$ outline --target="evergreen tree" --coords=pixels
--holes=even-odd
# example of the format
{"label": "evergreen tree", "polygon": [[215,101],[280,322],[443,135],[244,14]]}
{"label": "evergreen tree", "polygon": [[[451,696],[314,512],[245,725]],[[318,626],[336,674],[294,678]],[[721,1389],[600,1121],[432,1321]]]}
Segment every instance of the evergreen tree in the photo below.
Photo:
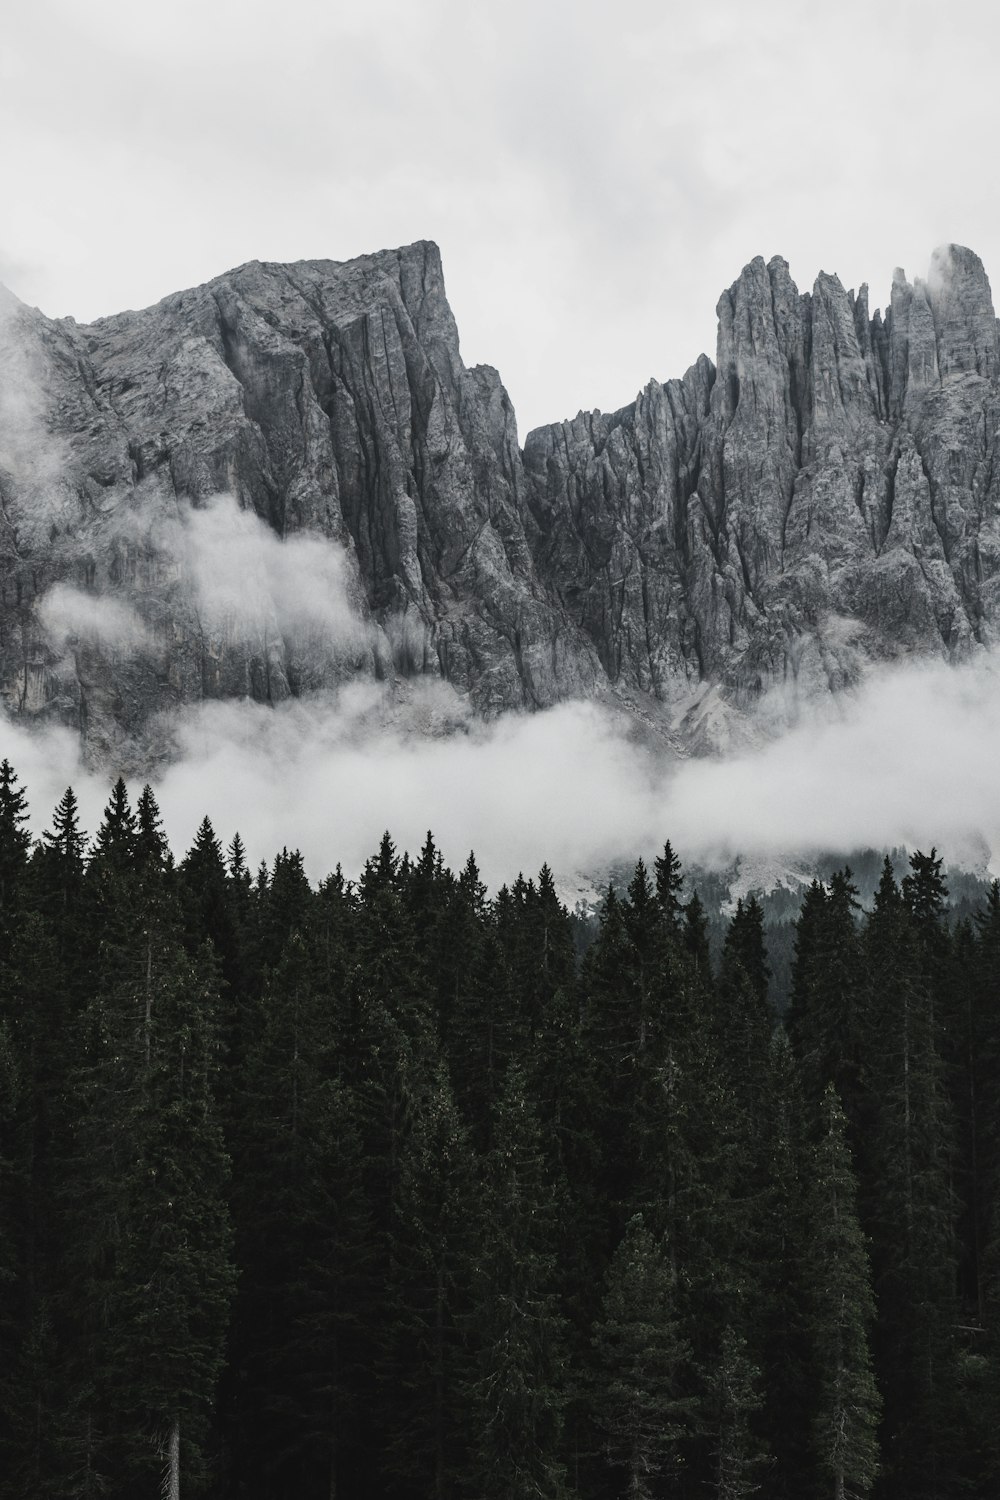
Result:
{"label": "evergreen tree", "polygon": [[91,1488],[126,1494],[165,1462],[174,1473],[182,1467],[196,1486],[203,1466],[208,1417],[220,1368],[232,1278],[226,1201],[227,1163],[214,1101],[217,1066],[216,969],[206,949],[192,960],[182,948],[180,916],[167,889],[164,852],[151,837],[159,818],[151,792],[143,798],[147,847],[140,853],[123,783],[117,783],[86,878],[93,924],[93,989],[76,1024],[75,1064],[68,1083],[78,1124],[63,1190],[63,1211],[72,1234],[71,1272],[85,1292],[65,1309],[72,1330],[75,1437],[67,1441],[67,1463]]}
{"label": "evergreen tree", "polygon": [[119,871],[130,868],[135,854],[137,834],[136,818],[129,801],[127,787],[123,778],[119,777],[114,786],[95,839],[92,854],[92,864],[100,866],[109,866]]}
{"label": "evergreen tree", "polygon": [[877,1370],[884,1401],[884,1486],[888,1494],[914,1500],[938,1493],[943,1435],[940,1400],[953,1360],[957,1281],[950,1114],[934,999],[939,938],[920,934],[916,920],[942,920],[937,891],[924,889],[924,874],[936,885],[933,868],[923,869],[921,890],[904,899],[887,860],[865,935],[866,966],[871,988],[867,1072],[875,1105],[862,1211],[871,1238],[875,1288],[880,1314],[876,1337]]}
{"label": "evergreen tree", "polygon": [[0,1303],[6,1304],[3,1373],[0,1377],[0,1426],[9,1426],[9,1444],[0,1466],[10,1490],[0,1480],[0,1494],[42,1493],[55,1487],[54,1450],[59,1444],[66,1393],[52,1327],[56,1308],[63,1291],[64,1247],[57,1226],[56,1204],[70,1123],[63,1090],[69,1050],[68,994],[57,943],[38,912],[24,911],[4,969],[10,1018],[0,1022],[12,1082],[5,1119],[0,1118],[0,1197],[11,1280],[6,1288],[0,1286]]}
{"label": "evergreen tree", "polygon": [[866,1009],[861,948],[856,916],[858,910],[857,893],[849,868],[833,875],[828,889],[814,881],[806,896],[797,926],[791,1005],[788,1020],[789,1031],[802,1067],[802,1078],[807,1097],[817,1108],[830,1081],[834,1083],[848,1119],[853,1149],[859,1149],[868,1119],[868,1102],[862,1077],[861,1056],[864,1046]]}
{"label": "evergreen tree", "polygon": [[525,1093],[525,1079],[520,1067],[510,1067],[495,1112],[491,1149],[485,1161],[482,1203],[482,1248],[475,1279],[472,1324],[475,1336],[468,1403],[473,1416],[470,1468],[475,1491],[486,1500],[524,1500],[563,1496],[566,1483],[559,1449],[568,1382],[563,1349],[564,1321],[559,1310],[557,1271],[553,1251],[554,1209],[551,1185],[547,1182],[537,1120]]}
{"label": "evergreen tree", "polygon": [[392,1295],[394,1302],[391,1330],[394,1400],[387,1422],[390,1465],[404,1485],[437,1500],[464,1493],[468,1478],[470,1436],[475,1408],[470,1401],[471,1359],[469,1347],[474,1272],[478,1253],[477,1172],[467,1133],[459,1117],[445,1070],[439,1069],[415,1118],[413,1131],[406,1145],[400,1173],[400,1202],[393,1242]]}
{"label": "evergreen tree", "polygon": [[[338,1472],[342,1411],[334,1361],[343,1327],[329,1325],[317,1289],[329,1287],[326,1247],[338,1228],[330,1195],[339,1181],[357,1192],[361,1147],[354,1121],[345,1129],[345,1094],[327,1082],[334,1070],[335,1014],[317,983],[306,933],[296,930],[289,938],[250,1018],[243,1041],[241,1078],[231,1128],[234,1169],[233,1209],[237,1252],[243,1270],[235,1310],[232,1349],[238,1380],[230,1429],[236,1480],[242,1487],[261,1485],[269,1496],[293,1496]],[[331,1368],[317,1367],[318,1348],[306,1313],[325,1321]],[[366,1208],[354,1202],[350,1215],[365,1221]]]}
{"label": "evergreen tree", "polygon": [[608,1268],[600,1319],[594,1329],[595,1366],[591,1402],[592,1421],[602,1436],[606,1461],[621,1477],[614,1492],[631,1500],[647,1500],[664,1493],[660,1480],[671,1481],[678,1472],[680,1447],[691,1402],[682,1395],[684,1369],[690,1353],[680,1331],[676,1302],[676,1278],[668,1255],[646,1227],[640,1214],[632,1217]]}
{"label": "evergreen tree", "polygon": [[762,908],[753,896],[745,905],[740,899],[725,936],[718,986],[719,1012],[717,1024],[719,1054],[727,1071],[727,1080],[744,1114],[743,1130],[753,1133],[759,1124],[760,1096],[768,1087],[768,1067],[774,1016],[768,1002],[769,972],[764,941]]}
{"label": "evergreen tree", "polygon": [[684,880],[681,864],[669,840],[665,844],[663,854],[655,859],[654,866],[656,896],[663,910],[667,923],[675,936],[680,934],[686,910],[680,898]]}
{"label": "evergreen tree", "polygon": [[769,1071],[770,1088],[760,1135],[768,1148],[768,1173],[754,1204],[755,1212],[751,1227],[754,1322],[752,1328],[754,1358],[765,1374],[762,1408],[755,1426],[771,1459],[767,1491],[782,1500],[798,1500],[801,1495],[811,1493],[815,1475],[810,1427],[816,1403],[816,1371],[808,1307],[812,1291],[812,1220],[808,1200],[812,1171],[811,1144],[806,1141],[805,1112],[797,1064],[784,1029],[779,1029],[772,1039]]}
{"label": "evergreen tree", "polygon": [[151,788],[148,784],[143,788],[136,806],[136,828],[134,848],[134,857],[139,866],[158,870],[169,862],[169,852],[158,806]]}
{"label": "evergreen tree", "polygon": [[27,868],[31,839],[28,824],[27,795],[9,761],[5,757],[0,764],[0,962],[5,957],[14,938],[22,904],[22,888]]}
{"label": "evergreen tree", "polygon": [[207,816],[199,826],[193,845],[180,865],[178,887],[189,949],[195,951],[204,942],[210,942],[218,958],[223,978],[236,997],[243,991],[243,978],[236,910],[238,899],[233,888],[239,884],[246,865],[242,865],[242,846],[237,846],[239,863],[235,877],[228,875],[222,849]]}
{"label": "evergreen tree", "polygon": [[846,1122],[833,1085],[829,1084],[823,1099],[823,1125],[812,1186],[813,1228],[811,1252],[813,1337],[820,1377],[815,1427],[816,1457],[824,1492],[837,1500],[856,1500],[870,1493],[879,1469],[877,1436],[880,1402],[873,1374],[868,1335],[875,1313],[867,1254],[856,1210],[856,1186],[846,1139]]}
{"label": "evergreen tree", "polygon": [[696,890],[683,908],[682,944],[690,957],[696,974],[702,982],[710,983],[712,978],[708,932],[708,921],[703,904]]}
{"label": "evergreen tree", "polygon": [[717,1500],[743,1500],[761,1490],[761,1472],[766,1459],[754,1430],[754,1420],[764,1404],[760,1393],[761,1373],[748,1356],[746,1339],[730,1326],[726,1326],[723,1333],[717,1364],[710,1378],[708,1409],[714,1444],[714,1464],[713,1487]]}

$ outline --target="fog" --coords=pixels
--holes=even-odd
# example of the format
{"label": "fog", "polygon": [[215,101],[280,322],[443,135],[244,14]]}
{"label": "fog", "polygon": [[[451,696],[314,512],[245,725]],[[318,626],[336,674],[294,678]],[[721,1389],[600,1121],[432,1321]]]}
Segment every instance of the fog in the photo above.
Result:
{"label": "fog", "polygon": [[47,591],[38,605],[39,617],[51,643],[58,649],[81,639],[98,646],[115,655],[130,655],[148,652],[153,644],[141,617],[129,605],[117,599],[92,595],[60,582]]}
{"label": "fog", "polygon": [[[418,682],[400,705],[383,686],[362,682],[276,708],[248,703],[207,703],[184,713],[175,725],[179,756],[154,782],[172,847],[181,856],[206,812],[224,843],[239,830],[254,864],[285,846],[301,848],[311,878],[320,878],[338,863],[355,876],[387,828],[400,848],[416,852],[430,828],[450,865],[457,866],[473,848],[491,886],[550,862],[568,892],[616,860],[654,854],[668,836],[686,860],[722,866],[738,854],[781,859],[823,849],[936,845],[950,860],[977,862],[1000,847],[1000,783],[995,766],[1000,737],[1000,657],[986,653],[957,669],[938,662],[876,671],[860,691],[830,702],[824,722],[798,726],[752,752],[720,760],[676,760],[635,739],[626,720],[592,704],[571,703],[531,716],[511,715],[489,726],[473,720],[450,688],[430,679]],[[37,831],[70,782],[81,798],[86,826],[93,832],[108,794],[106,782],[82,770],[73,735],[63,730],[34,733],[5,724],[3,746],[28,786]]]}
{"label": "fog", "polygon": [[343,549],[320,536],[303,532],[281,540],[253,511],[241,510],[232,496],[218,495],[205,507],[182,509],[175,531],[159,535],[159,544],[183,561],[189,575],[201,621],[207,628],[239,638],[255,632],[272,620],[279,634],[322,638],[329,645],[358,646],[366,631],[349,602],[347,566]]}

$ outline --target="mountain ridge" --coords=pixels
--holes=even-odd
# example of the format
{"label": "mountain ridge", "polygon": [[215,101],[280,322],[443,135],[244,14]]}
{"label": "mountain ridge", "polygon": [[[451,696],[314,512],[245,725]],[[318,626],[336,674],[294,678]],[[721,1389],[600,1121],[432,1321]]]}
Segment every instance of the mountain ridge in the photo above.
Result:
{"label": "mountain ridge", "polygon": [[[146,308],[80,325],[8,302],[0,322],[0,690],[10,714],[77,727],[92,760],[156,755],[155,721],[175,707],[205,699],[246,696],[272,702],[341,683],[359,672],[400,683],[417,674],[443,677],[486,717],[583,696],[620,705],[677,748],[709,752],[807,711],[823,697],[859,682],[872,664],[915,654],[959,659],[994,644],[1000,610],[1000,406],[997,325],[986,271],[974,253],[956,245],[936,251],[926,281],[895,274],[885,317],[825,271],[801,294],[781,257],[752,260],[720,299],[716,362],[702,355],[681,379],[648,382],[632,404],[534,428],[519,446],[513,408],[495,369],[463,364],[437,246],[420,242],[347,261],[252,262]],[[320,536],[343,556],[342,587],[359,628],[340,637],[303,623],[265,587],[255,617],[199,595],[188,519],[222,493],[281,540]],[[135,631],[97,628],[112,604],[132,612]]]}

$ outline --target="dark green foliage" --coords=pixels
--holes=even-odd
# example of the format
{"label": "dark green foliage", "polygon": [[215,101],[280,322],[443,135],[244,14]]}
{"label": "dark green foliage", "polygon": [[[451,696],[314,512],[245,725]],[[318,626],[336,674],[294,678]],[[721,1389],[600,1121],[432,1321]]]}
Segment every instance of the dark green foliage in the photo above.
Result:
{"label": "dark green foliage", "polygon": [[[948,942],[933,863],[919,862],[907,895],[900,890],[887,863],[865,934],[866,966],[870,985],[868,1075],[873,1103],[868,1152],[872,1164],[862,1177],[862,1213],[870,1234],[879,1322],[875,1336],[876,1362],[886,1408],[883,1435],[887,1492],[915,1497],[939,1492],[944,1435],[939,1397],[956,1353],[954,1331],[958,1323],[957,1206],[953,1189],[953,1125],[943,1054],[941,985]],[[923,932],[913,909],[917,903],[936,931]]]}
{"label": "dark green foliage", "polygon": [[815,881],[806,893],[797,927],[791,1003],[787,1023],[802,1069],[803,1083],[808,1100],[818,1104],[832,1081],[843,1103],[855,1146],[861,1137],[866,1111],[860,1058],[864,1044],[864,988],[862,982],[862,955],[856,917],[858,909],[857,894],[849,868],[833,874],[827,888]]}
{"label": "dark green foliage", "polygon": [[872,1370],[869,1335],[875,1314],[867,1253],[856,1209],[856,1186],[846,1139],[846,1122],[833,1084],[827,1086],[822,1104],[821,1132],[812,1185],[812,1230],[809,1254],[813,1351],[818,1380],[818,1397],[814,1420],[814,1436],[821,1491],[837,1500],[864,1496],[870,1492],[878,1472],[877,1429],[881,1405]]}
{"label": "dark green foliage", "polygon": [[525,1093],[525,1078],[519,1067],[510,1067],[494,1111],[491,1148],[483,1165],[481,1217],[483,1235],[473,1289],[472,1325],[473,1349],[468,1405],[472,1433],[470,1467],[475,1493],[496,1500],[527,1500],[533,1496],[560,1497],[566,1487],[560,1446],[567,1389],[564,1318],[560,1314],[554,1240],[558,1208],[546,1175],[537,1117]]}
{"label": "dark green foliage", "polygon": [[469,1475],[478,1390],[475,1385],[474,1344],[478,1320],[480,1234],[477,1222],[478,1171],[469,1136],[458,1115],[446,1073],[440,1069],[416,1115],[400,1169],[399,1209],[392,1249],[391,1295],[393,1299],[391,1353],[397,1397],[390,1420],[390,1463],[401,1482],[436,1500],[455,1493]]}
{"label": "dark green foliage", "polygon": [[902,882],[865,853],[860,878],[832,867],[806,893],[797,924],[788,1042],[771,1001],[785,989],[793,898],[743,898],[725,927],[708,917],[669,844],[593,917],[566,913],[548,867],[489,898],[472,857],[456,878],[429,835],[413,860],[385,837],[355,886],[338,870],[314,889],[297,852],[284,850],[253,878],[238,836],[224,854],[207,818],[175,869],[152,791],[115,786],[89,852],[72,790],[32,847],[24,791],[8,763],[0,774],[0,1498],[155,1495],[175,1446],[185,1495],[231,1500],[452,1500],[519,1497],[807,1500],[872,1493],[880,1500],[956,1500],[993,1494],[1000,1462],[1000,885],[951,925],[939,857],[914,854]]}
{"label": "dark green foliage", "polygon": [[630,1220],[608,1268],[600,1316],[593,1333],[595,1364],[590,1400],[593,1425],[602,1433],[604,1459],[616,1474],[613,1493],[639,1500],[650,1500],[659,1490],[661,1476],[671,1479],[678,1471],[684,1425],[693,1402],[683,1394],[690,1351],[682,1336],[676,1294],[676,1274],[664,1246],[654,1238],[638,1213]]}
{"label": "dark green foliage", "polygon": [[760,1393],[761,1371],[749,1360],[746,1339],[728,1325],[723,1333],[716,1366],[709,1381],[708,1418],[714,1438],[714,1459],[713,1490],[718,1500],[741,1500],[760,1491],[765,1458],[754,1430],[754,1420],[764,1404]]}

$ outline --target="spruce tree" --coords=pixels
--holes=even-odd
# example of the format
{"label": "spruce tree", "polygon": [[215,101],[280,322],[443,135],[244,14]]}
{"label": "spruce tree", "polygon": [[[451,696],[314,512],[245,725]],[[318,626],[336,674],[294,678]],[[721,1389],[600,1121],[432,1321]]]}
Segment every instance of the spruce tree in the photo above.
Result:
{"label": "spruce tree", "polygon": [[666,920],[675,937],[680,934],[686,910],[681,900],[684,878],[681,864],[669,840],[665,844],[663,854],[655,859],[654,868],[656,897],[662,908]]}
{"label": "spruce tree", "polygon": [[870,1493],[879,1469],[877,1431],[881,1404],[872,1369],[869,1335],[875,1312],[867,1253],[856,1210],[856,1184],[846,1139],[846,1122],[833,1084],[828,1084],[822,1105],[822,1128],[811,1192],[813,1223],[810,1262],[812,1273],[812,1332],[819,1379],[817,1411],[814,1420],[814,1436],[821,1491],[836,1500],[859,1500]]}
{"label": "spruce tree", "polygon": [[920,932],[917,922],[942,920],[934,869],[923,871],[931,879],[907,900],[897,885],[887,860],[865,933],[865,958],[870,987],[867,1074],[874,1106],[866,1176],[862,1183],[862,1213],[871,1238],[875,1288],[880,1314],[876,1337],[876,1365],[884,1401],[885,1486],[887,1493],[915,1499],[936,1494],[941,1478],[943,1423],[940,1398],[953,1362],[957,1280],[952,1128],[939,1028],[940,1002],[934,998],[942,943],[937,936]]}
{"label": "spruce tree", "polygon": [[525,1074],[516,1066],[508,1069],[495,1112],[491,1147],[484,1164],[480,1255],[473,1290],[472,1328],[474,1337],[468,1404],[472,1416],[470,1470],[475,1491],[486,1500],[556,1500],[565,1492],[565,1474],[560,1449],[568,1382],[564,1350],[564,1321],[559,1306],[558,1272],[554,1252],[556,1206],[546,1174],[537,1119],[525,1092]]}
{"label": "spruce tree", "polygon": [[232,1279],[226,1194],[228,1166],[214,1099],[218,1064],[217,971],[207,948],[191,958],[184,950],[179,912],[169,891],[165,846],[155,835],[160,819],[151,793],[144,794],[145,845],[140,849],[123,782],[117,783],[85,879],[92,925],[92,990],[76,1023],[75,1059],[68,1086],[78,1124],[63,1191],[63,1212],[74,1236],[71,1268],[83,1293],[66,1306],[74,1344],[72,1372],[78,1421],[70,1461],[93,1483],[124,1494],[166,1465],[174,1477],[181,1468],[195,1487],[203,1470],[208,1418],[220,1370]]}
{"label": "spruce tree", "polygon": [[22,888],[27,868],[31,837],[28,827],[28,812],[27,795],[9,761],[5,757],[0,764],[0,962],[5,957],[14,938],[22,904]]}
{"label": "spruce tree", "polygon": [[478,1218],[478,1173],[467,1130],[459,1117],[445,1069],[439,1067],[417,1112],[400,1168],[399,1209],[393,1230],[390,1341],[392,1393],[386,1424],[389,1466],[403,1485],[437,1500],[464,1493],[469,1477],[469,1443],[477,1409],[471,1398],[470,1324],[473,1312],[473,1286],[483,1227]]}
{"label": "spruce tree", "polygon": [[857,925],[858,894],[849,869],[834,873],[828,889],[814,882],[807,893],[797,926],[791,1005],[788,1020],[789,1031],[802,1067],[803,1086],[808,1099],[818,1108],[828,1083],[833,1081],[847,1115],[853,1149],[857,1150],[865,1136],[868,1119],[868,1100],[862,1075],[861,1056],[865,1041],[866,1010],[860,937]]}
{"label": "spruce tree", "polygon": [[772,1462],[767,1477],[767,1491],[781,1500],[794,1500],[811,1491],[815,1476],[810,1429],[816,1402],[816,1368],[808,1309],[814,1271],[811,1259],[812,1221],[808,1200],[812,1173],[812,1142],[808,1139],[798,1066],[783,1027],[773,1035],[768,1073],[770,1084],[761,1133],[768,1149],[768,1173],[754,1203],[752,1226],[753,1325],[751,1329],[754,1358],[765,1374],[762,1409],[754,1425]]}
{"label": "spruce tree", "polygon": [[605,1460],[617,1476],[614,1493],[630,1500],[650,1500],[663,1492],[660,1480],[676,1480],[682,1439],[691,1402],[683,1395],[683,1382],[690,1351],[682,1336],[677,1308],[676,1276],[662,1244],[655,1239],[638,1213],[630,1220],[608,1268],[600,1316],[593,1333],[595,1356],[590,1403],[592,1422],[601,1436]]}
{"label": "spruce tree", "polygon": [[716,1365],[709,1378],[707,1413],[712,1435],[713,1461],[712,1488],[717,1500],[743,1500],[761,1489],[766,1456],[754,1428],[755,1420],[763,1405],[760,1370],[749,1358],[746,1338],[728,1324],[723,1332]]}

